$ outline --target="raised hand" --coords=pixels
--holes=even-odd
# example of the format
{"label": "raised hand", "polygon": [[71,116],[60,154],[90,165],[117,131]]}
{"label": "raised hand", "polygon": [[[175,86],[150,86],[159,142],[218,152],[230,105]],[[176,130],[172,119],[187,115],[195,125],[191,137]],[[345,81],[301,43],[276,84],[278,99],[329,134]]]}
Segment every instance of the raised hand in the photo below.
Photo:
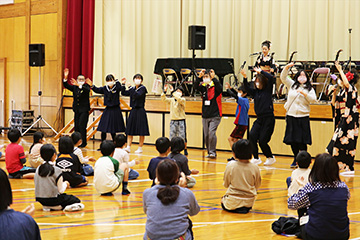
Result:
{"label": "raised hand", "polygon": [[71,84],[77,86],[78,86],[78,85],[77,81],[73,78],[71,78],[70,81]]}
{"label": "raised hand", "polygon": [[91,86],[93,85],[93,82],[88,78],[86,78],[85,83]]}
{"label": "raised hand", "polygon": [[242,69],[240,72],[243,77],[246,78],[247,78],[246,72],[245,69]]}
{"label": "raised hand", "polygon": [[164,87],[164,92],[167,92],[168,88],[168,84],[167,83]]}
{"label": "raised hand", "polygon": [[124,84],[126,84],[127,80],[125,77],[121,79],[121,83]]}
{"label": "raised hand", "polygon": [[225,88],[226,90],[231,88],[230,84],[227,82],[225,84]]}
{"label": "raised hand", "polygon": [[284,67],[287,69],[289,69],[294,66],[294,62],[292,62],[288,64]]}
{"label": "raised hand", "polygon": [[66,79],[67,81],[69,73],[69,69],[67,68],[65,68],[64,71],[64,79]]}
{"label": "raised hand", "polygon": [[342,67],[337,60],[336,62],[335,60],[335,65],[336,67],[339,72],[342,71]]}

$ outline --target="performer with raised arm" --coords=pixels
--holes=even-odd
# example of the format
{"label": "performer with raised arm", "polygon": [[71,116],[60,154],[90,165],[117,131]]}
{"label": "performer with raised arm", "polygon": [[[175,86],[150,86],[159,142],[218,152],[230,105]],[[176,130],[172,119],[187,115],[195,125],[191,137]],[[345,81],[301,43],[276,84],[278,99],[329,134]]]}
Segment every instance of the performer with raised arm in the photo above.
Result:
{"label": "performer with raised arm", "polygon": [[90,86],[86,83],[84,75],[79,75],[76,80],[72,78],[70,81],[72,85],[71,86],[68,82],[69,69],[65,67],[64,71],[64,75],[63,84],[65,88],[73,92],[73,101],[74,121],[74,125],[75,131],[80,132],[82,136],[82,144],[78,147],[86,147],[87,143],[87,132],[86,130],[89,117],[90,105],[89,97],[90,95]]}
{"label": "performer with raised arm", "polygon": [[240,71],[244,79],[244,86],[246,91],[253,97],[254,101],[254,107],[257,118],[253,124],[249,136],[251,142],[253,146],[253,158],[251,162],[258,165],[262,162],[258,154],[258,149],[257,142],[266,158],[264,165],[271,165],[276,162],[275,158],[272,153],[270,146],[268,144],[274,131],[275,121],[272,96],[273,86],[275,79],[272,74],[265,71],[263,71],[259,68],[253,68],[257,73],[255,80],[255,89],[250,87],[250,85],[247,79],[246,71]]}
{"label": "performer with raised arm", "polygon": [[[340,175],[354,175],[354,160],[359,128],[359,110],[360,106],[357,100],[358,96],[357,89],[355,86],[359,78],[359,76],[355,68],[345,74],[344,73],[340,64],[336,60],[335,65],[340,74],[340,78],[338,78],[338,84],[341,88],[339,93],[334,97],[333,101],[335,108],[335,117],[338,121],[334,134],[326,150],[340,163],[340,168],[344,170]],[[340,113],[341,114],[340,118],[336,115]]]}
{"label": "performer with raised arm", "polygon": [[316,102],[316,95],[314,90],[311,85],[309,77],[304,70],[298,70],[294,78],[294,80],[289,77],[289,69],[294,66],[293,62],[286,65],[281,72],[280,78],[283,84],[285,84],[288,90],[288,94],[287,101],[284,106],[286,110],[286,129],[283,142],[288,145],[291,145],[291,148],[294,155],[294,159],[291,165],[292,169],[296,167],[296,157],[300,150],[307,151],[307,145],[312,145],[311,135],[309,115],[310,111],[310,103]]}
{"label": "performer with raised arm", "polygon": [[110,133],[114,142],[116,133],[123,132],[125,131],[125,126],[122,113],[120,106],[120,92],[125,90],[125,86],[121,85],[119,81],[114,79],[116,78],[111,74],[106,75],[106,85],[102,87],[96,87],[90,79],[87,79],[86,82],[90,85],[92,90],[96,93],[104,95],[104,104],[106,107],[101,117],[97,130],[101,132],[101,141],[106,140],[106,134]]}

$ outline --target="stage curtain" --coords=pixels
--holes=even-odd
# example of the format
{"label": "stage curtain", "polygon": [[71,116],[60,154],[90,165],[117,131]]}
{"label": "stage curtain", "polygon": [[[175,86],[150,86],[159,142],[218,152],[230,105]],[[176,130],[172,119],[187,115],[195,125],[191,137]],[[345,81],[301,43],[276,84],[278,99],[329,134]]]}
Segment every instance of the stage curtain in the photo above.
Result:
{"label": "stage curtain", "polygon": [[94,16],[95,0],[69,0],[68,3],[67,15],[66,36],[65,61],[65,67],[69,68],[70,70],[69,78],[75,78],[80,74],[84,75],[87,78],[92,79],[93,71],[93,63],[94,41]]}
{"label": "stage curtain", "polygon": [[345,0],[341,1],[327,0],[191,0],[158,0],[108,1],[96,1],[95,16],[96,20],[95,37],[94,77],[99,84],[103,82],[105,75],[113,72],[117,78],[126,77],[130,80],[137,71],[144,75],[145,85],[151,89],[155,77],[153,70],[157,58],[176,57],[191,57],[192,51],[188,50],[188,25],[206,25],[206,51],[196,50],[197,57],[227,57],[234,58],[236,73],[243,60],[252,65],[256,58],[249,58],[250,53],[261,51],[261,42],[269,39],[272,43],[271,51],[275,52],[275,60],[287,60],[292,51],[298,51],[293,60],[333,60],[336,52],[341,47],[344,51],[339,60],[344,60],[348,59],[349,41],[348,28],[352,28],[352,59],[360,59],[360,45],[356,43],[360,36],[360,16],[357,12],[360,7],[360,1]]}

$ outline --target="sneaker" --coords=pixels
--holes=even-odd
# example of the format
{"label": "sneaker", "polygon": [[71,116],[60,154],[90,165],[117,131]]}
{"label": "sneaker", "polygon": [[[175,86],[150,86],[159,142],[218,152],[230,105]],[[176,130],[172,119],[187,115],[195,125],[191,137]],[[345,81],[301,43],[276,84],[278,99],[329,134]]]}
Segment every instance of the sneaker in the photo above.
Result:
{"label": "sneaker", "polygon": [[269,166],[275,163],[276,161],[275,157],[274,156],[270,158],[267,158],[264,164],[265,166]]}
{"label": "sneaker", "polygon": [[212,154],[208,154],[207,156],[204,157],[207,158],[216,158],[216,154],[210,153]]}
{"label": "sneaker", "polygon": [[187,149],[184,149],[184,155],[186,155],[187,157],[188,153]]}
{"label": "sneaker", "polygon": [[341,172],[340,175],[343,176],[354,176],[355,175],[355,171],[347,170],[348,171]]}
{"label": "sneaker", "polygon": [[259,157],[259,159],[255,158],[253,158],[249,161],[252,163],[256,165],[258,165],[262,163],[262,161]]}
{"label": "sneaker", "polygon": [[139,147],[135,152],[136,154],[140,154],[144,152],[143,151],[141,147]]}
{"label": "sneaker", "polygon": [[127,189],[126,189],[122,191],[122,195],[129,195],[131,192]]}
{"label": "sneaker", "polygon": [[83,209],[84,209],[84,204],[80,203],[75,203],[70,205],[69,205],[64,208],[64,211],[74,212],[75,211],[79,211]]}
{"label": "sneaker", "polygon": [[127,146],[124,150],[129,153],[131,152],[131,147],[129,146]]}

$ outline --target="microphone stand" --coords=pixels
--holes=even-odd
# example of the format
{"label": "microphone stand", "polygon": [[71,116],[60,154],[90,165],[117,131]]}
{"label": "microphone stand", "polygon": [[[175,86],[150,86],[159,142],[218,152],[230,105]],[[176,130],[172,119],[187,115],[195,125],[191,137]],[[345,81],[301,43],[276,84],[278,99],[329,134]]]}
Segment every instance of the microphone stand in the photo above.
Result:
{"label": "microphone stand", "polygon": [[351,33],[352,29],[350,28],[348,29],[349,33],[349,71],[351,71]]}

